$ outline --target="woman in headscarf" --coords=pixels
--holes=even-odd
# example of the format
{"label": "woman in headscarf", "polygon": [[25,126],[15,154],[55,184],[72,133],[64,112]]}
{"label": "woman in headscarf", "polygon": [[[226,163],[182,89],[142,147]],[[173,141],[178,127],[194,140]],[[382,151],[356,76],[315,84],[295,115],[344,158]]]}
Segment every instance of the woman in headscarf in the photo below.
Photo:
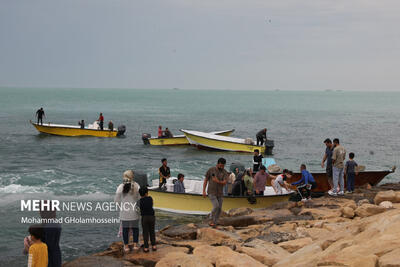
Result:
{"label": "woman in headscarf", "polygon": [[133,238],[133,249],[138,251],[139,225],[139,214],[137,211],[136,204],[139,199],[139,184],[134,181],[134,173],[132,170],[128,170],[123,173],[123,183],[119,185],[117,189],[114,201],[121,204],[120,216],[120,220],[122,225],[122,233],[124,244],[124,250],[126,253],[130,251],[129,244],[129,234],[132,230]]}

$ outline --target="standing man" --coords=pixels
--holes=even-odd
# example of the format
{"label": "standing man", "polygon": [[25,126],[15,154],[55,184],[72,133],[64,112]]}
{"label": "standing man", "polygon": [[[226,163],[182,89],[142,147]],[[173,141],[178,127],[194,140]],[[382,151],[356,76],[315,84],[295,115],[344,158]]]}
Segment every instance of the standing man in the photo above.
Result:
{"label": "standing man", "polygon": [[267,179],[270,175],[271,179],[275,179],[277,177],[272,175],[271,175],[266,172],[266,168],[263,164],[260,168],[260,169],[256,174],[254,178],[254,183],[255,195],[258,196],[263,196],[264,194],[265,187],[267,182]]}
{"label": "standing man", "polygon": [[264,143],[264,140],[267,140],[267,129],[265,128],[261,130],[256,134],[257,143],[257,147],[260,143],[261,147]]}
{"label": "standing man", "polygon": [[[216,166],[209,169],[206,174],[203,186],[203,197],[208,196],[212,204],[213,208],[211,212],[211,222],[208,224],[212,227],[215,227],[217,223],[219,217],[222,210],[223,196],[223,186],[227,183],[228,173],[224,168],[226,161],[224,158],[219,158]],[[208,183],[207,195],[206,193],[206,189]]]}
{"label": "standing man", "polygon": [[326,162],[326,173],[328,182],[331,189],[332,191],[333,187],[333,181],[332,176],[333,178],[332,169],[332,163],[333,145],[331,139],[327,138],[324,142],[326,146],[326,148],[324,156],[321,163],[321,167],[324,168],[325,160]]}
{"label": "standing man", "polygon": [[104,118],[102,113],[100,113],[98,121],[99,121],[100,130],[103,130],[104,128]]}
{"label": "standing man", "polygon": [[[333,172],[333,187],[332,191],[328,191],[329,195],[333,196],[342,195],[344,194],[344,162],[346,155],[346,151],[344,147],[340,145],[338,137],[333,140],[333,144],[334,148],[332,156]],[[338,183],[340,187],[340,191],[338,193]]]}
{"label": "standing man", "polygon": [[171,176],[170,173],[170,169],[167,165],[167,159],[165,158],[161,159],[162,165],[159,169],[159,189],[161,189],[167,182],[166,180]]}
{"label": "standing man", "polygon": [[42,107],[41,108],[37,110],[36,115],[37,119],[37,123],[38,125],[40,120],[40,124],[43,125],[43,121],[42,120],[44,116],[45,118],[45,113]]}
{"label": "standing man", "polygon": [[162,127],[161,124],[158,128],[158,138],[161,138],[163,135]]}
{"label": "standing man", "polygon": [[259,154],[259,150],[257,149],[254,150],[253,163],[253,173],[259,172],[258,171],[262,164],[262,160],[263,156]]}

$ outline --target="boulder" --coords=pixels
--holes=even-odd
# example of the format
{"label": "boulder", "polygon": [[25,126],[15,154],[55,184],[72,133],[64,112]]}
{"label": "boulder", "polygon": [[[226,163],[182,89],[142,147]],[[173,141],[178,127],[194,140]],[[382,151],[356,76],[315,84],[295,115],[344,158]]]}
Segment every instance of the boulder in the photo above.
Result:
{"label": "boulder", "polygon": [[379,204],[380,207],[384,207],[385,209],[389,209],[393,208],[393,203],[389,201],[384,201],[380,203]]}
{"label": "boulder", "polygon": [[398,248],[386,254],[385,254],[379,258],[379,266],[382,267],[400,267],[400,248]]}
{"label": "boulder", "polygon": [[284,258],[274,265],[274,267],[286,267],[288,266],[293,267],[316,266],[316,262],[319,257],[319,253],[323,252],[321,248],[318,244],[314,243],[313,243],[309,245],[302,248],[285,258]]}
{"label": "boulder", "polygon": [[260,262],[266,265],[272,265],[276,263],[283,258],[291,254],[287,252],[287,251],[275,244],[258,239],[255,239],[250,242],[244,244],[244,246],[238,247],[237,251],[244,253],[250,256]]}
{"label": "boulder", "polygon": [[164,257],[154,266],[159,267],[211,267],[214,265],[211,262],[203,257],[199,257],[197,256],[184,253],[174,252],[176,253],[171,253]]}
{"label": "boulder", "polygon": [[240,236],[235,233],[233,233],[211,228],[201,228],[197,230],[197,239],[200,241],[209,243],[211,245],[236,244],[235,243],[239,242]]}
{"label": "boulder", "polygon": [[189,239],[193,240],[196,239],[197,235],[197,228],[193,227],[189,225],[178,225],[176,226],[168,226],[160,231],[161,234],[171,238],[185,239]]}
{"label": "boulder", "polygon": [[253,225],[258,223],[254,217],[250,216],[237,216],[235,217],[224,217],[219,219],[218,223],[223,226],[244,227],[249,226],[249,225]]}
{"label": "boulder", "polygon": [[130,267],[137,266],[132,263],[128,261],[124,261],[124,260],[108,256],[83,256],[85,257],[80,257],[72,261],[63,264],[63,267],[90,267],[94,266],[103,267]]}
{"label": "boulder", "polygon": [[292,253],[312,243],[314,241],[309,237],[305,237],[307,238],[302,238],[288,241],[277,244],[282,248],[286,250],[291,253]]}
{"label": "boulder", "polygon": [[253,209],[246,207],[242,207],[238,208],[234,208],[228,211],[228,215],[231,216],[241,216],[251,214],[253,211]]}
{"label": "boulder", "polygon": [[374,199],[374,203],[377,205],[384,201],[397,202],[396,196],[396,192],[392,190],[388,190],[390,191],[381,191],[377,193]]}
{"label": "boulder", "polygon": [[370,201],[367,199],[362,199],[357,202],[357,206],[360,206],[364,204],[370,204]]}
{"label": "boulder", "polygon": [[355,211],[355,214],[360,217],[366,217],[381,213],[385,211],[386,209],[383,207],[371,204],[362,204],[362,205],[358,207]]}
{"label": "boulder", "polygon": [[357,205],[354,200],[352,200],[347,203],[342,206],[345,207],[349,207],[353,209],[354,211],[357,207]]}
{"label": "boulder", "polygon": [[349,218],[352,219],[355,215],[354,209],[350,207],[346,206],[341,209],[341,214],[342,212],[341,216],[345,218]]}

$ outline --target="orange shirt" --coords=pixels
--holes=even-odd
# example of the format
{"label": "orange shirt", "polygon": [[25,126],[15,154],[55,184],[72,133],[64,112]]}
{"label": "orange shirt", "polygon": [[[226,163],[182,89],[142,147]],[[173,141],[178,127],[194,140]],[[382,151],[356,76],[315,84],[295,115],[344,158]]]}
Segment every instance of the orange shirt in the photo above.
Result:
{"label": "orange shirt", "polygon": [[40,242],[38,243],[34,243],[30,246],[29,250],[28,267],[47,267],[48,265],[48,251],[47,246],[44,242]]}

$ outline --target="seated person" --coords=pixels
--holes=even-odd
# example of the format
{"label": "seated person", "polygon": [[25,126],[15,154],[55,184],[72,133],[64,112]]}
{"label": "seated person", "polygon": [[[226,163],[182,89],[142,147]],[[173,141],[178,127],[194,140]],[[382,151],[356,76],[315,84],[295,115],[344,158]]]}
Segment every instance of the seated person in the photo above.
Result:
{"label": "seated person", "polygon": [[166,128],[164,132],[164,133],[163,137],[170,138],[174,137],[173,136],[171,132],[170,132],[168,128]]}
{"label": "seated person", "polygon": [[179,173],[177,178],[179,179],[175,182],[174,187],[174,193],[185,193],[185,188],[183,183],[184,179],[184,175],[180,173]]}
{"label": "seated person", "polygon": [[78,124],[82,130],[83,129],[85,128],[85,124],[84,120],[80,120],[82,121],[78,122]]}
{"label": "seated person", "polygon": [[111,120],[108,125],[108,129],[111,131],[115,130],[114,129],[114,126]]}
{"label": "seated person", "polygon": [[285,188],[288,192],[289,190],[289,186],[290,186],[286,181],[287,178],[291,178],[292,176],[292,172],[286,169],[284,169],[282,174],[278,175],[271,183],[276,194],[279,195],[283,194],[282,188]]}
{"label": "seated person", "polygon": [[310,200],[311,198],[311,190],[315,188],[316,188],[317,184],[316,184],[315,180],[311,174],[311,173],[306,170],[306,166],[305,164],[301,164],[300,169],[302,176],[300,180],[293,183],[291,184],[297,186],[297,189],[302,199],[302,201]]}

